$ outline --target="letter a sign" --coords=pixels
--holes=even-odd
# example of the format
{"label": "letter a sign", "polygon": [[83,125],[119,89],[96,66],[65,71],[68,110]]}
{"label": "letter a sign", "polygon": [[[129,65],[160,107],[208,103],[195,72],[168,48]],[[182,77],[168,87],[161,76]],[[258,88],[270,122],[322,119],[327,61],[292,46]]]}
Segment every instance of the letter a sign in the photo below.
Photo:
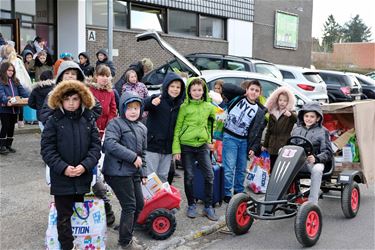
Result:
{"label": "letter a sign", "polygon": [[88,41],[96,41],[96,31],[92,30],[88,30]]}

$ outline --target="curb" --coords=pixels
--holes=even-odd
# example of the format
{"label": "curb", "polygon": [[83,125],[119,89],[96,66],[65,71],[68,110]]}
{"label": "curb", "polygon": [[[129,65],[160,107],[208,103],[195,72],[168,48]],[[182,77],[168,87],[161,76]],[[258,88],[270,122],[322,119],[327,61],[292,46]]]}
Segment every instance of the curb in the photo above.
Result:
{"label": "curb", "polygon": [[157,247],[153,248],[158,250],[167,249],[174,249],[190,241],[192,241],[202,237],[216,232],[226,226],[225,217],[226,216],[221,216],[218,221],[214,224],[209,226],[202,227],[201,229],[191,233],[191,234],[187,235],[183,237],[178,237],[171,239],[166,242],[165,241],[163,244],[159,244]]}
{"label": "curb", "polygon": [[40,135],[40,129],[38,125],[25,125],[25,127],[23,128],[17,128],[16,126],[14,133],[16,135],[24,134],[28,134],[39,133]]}

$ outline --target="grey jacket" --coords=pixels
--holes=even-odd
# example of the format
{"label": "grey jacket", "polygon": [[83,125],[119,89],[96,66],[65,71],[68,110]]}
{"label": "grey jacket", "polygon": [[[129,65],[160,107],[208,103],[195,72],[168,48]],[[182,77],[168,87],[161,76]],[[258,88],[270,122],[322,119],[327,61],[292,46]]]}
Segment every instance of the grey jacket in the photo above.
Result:
{"label": "grey jacket", "polygon": [[[133,122],[126,119],[124,114],[128,103],[135,101],[143,102],[141,98],[126,92],[121,97],[119,111],[120,117],[114,119],[110,121],[105,131],[105,137],[103,146],[103,150],[105,154],[102,173],[105,175],[112,176],[139,176],[146,177],[146,172],[145,151],[147,147],[147,128],[138,120]],[[137,156],[141,156],[143,164],[142,168],[136,168],[134,164]],[[142,111],[140,117],[142,117]]]}
{"label": "grey jacket", "polygon": [[[299,110],[298,117],[297,126],[294,127],[291,133],[292,136],[301,136],[306,138],[311,141],[313,145],[314,155],[316,159],[316,163],[325,163],[331,160],[333,156],[331,144],[328,130],[322,125],[323,121],[323,113],[319,105],[320,104],[316,102],[312,102],[304,105],[300,111]],[[310,111],[314,111],[320,116],[320,120],[316,124],[309,128],[306,127],[304,123],[303,117],[305,113]]]}

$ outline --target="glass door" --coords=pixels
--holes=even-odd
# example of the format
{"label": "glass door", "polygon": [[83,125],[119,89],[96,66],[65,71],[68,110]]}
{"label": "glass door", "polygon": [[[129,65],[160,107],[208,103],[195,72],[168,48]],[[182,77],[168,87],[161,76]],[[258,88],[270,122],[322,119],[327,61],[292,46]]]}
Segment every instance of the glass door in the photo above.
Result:
{"label": "glass door", "polygon": [[19,19],[0,19],[0,31],[5,41],[12,41],[16,44],[14,46],[18,54],[19,53],[20,54],[21,53],[20,48],[20,30]]}

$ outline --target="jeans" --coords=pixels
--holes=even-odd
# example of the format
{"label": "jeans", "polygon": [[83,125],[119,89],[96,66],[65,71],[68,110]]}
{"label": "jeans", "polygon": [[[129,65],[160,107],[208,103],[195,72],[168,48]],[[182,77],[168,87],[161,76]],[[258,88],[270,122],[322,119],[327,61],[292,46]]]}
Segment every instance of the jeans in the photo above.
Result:
{"label": "jeans", "polygon": [[318,204],[319,194],[322,178],[324,168],[324,164],[320,163],[316,163],[318,164],[305,164],[305,165],[301,170],[301,172],[304,172],[311,173],[311,180],[310,191],[309,195],[308,200],[313,203]]}
{"label": "jeans", "polygon": [[73,206],[75,202],[84,202],[84,195],[55,195],[54,197],[57,214],[57,223],[58,239],[61,245],[62,250],[70,250],[73,248],[73,244],[74,238],[72,234],[71,219],[72,214],[73,216]]}
{"label": "jeans", "polygon": [[141,178],[138,176],[112,176],[104,175],[105,180],[112,189],[120,203],[122,209],[119,230],[119,244],[123,246],[128,245],[131,240],[133,236],[134,226],[137,220],[140,213],[144,206],[144,200],[142,191],[141,186]]}
{"label": "jeans", "polygon": [[195,203],[195,201],[193,189],[194,169],[195,162],[197,161],[202,172],[204,180],[205,199],[204,202],[206,208],[212,205],[213,195],[213,183],[214,175],[210,157],[210,152],[207,143],[199,147],[194,147],[183,145],[181,145],[181,162],[184,169],[184,184],[185,192],[188,202],[189,207]]}
{"label": "jeans", "polygon": [[145,158],[147,165],[147,175],[152,174],[150,173],[155,172],[163,183],[167,181],[168,177],[168,173],[170,168],[172,158],[172,154],[161,154],[153,152],[147,151],[146,150],[146,154]]}
{"label": "jeans", "polygon": [[228,134],[224,132],[223,140],[223,144],[222,161],[224,169],[224,196],[232,196],[232,188],[234,189],[234,193],[240,193],[244,191],[244,181],[246,173],[247,157],[248,154],[247,149],[247,139],[241,139]]}

